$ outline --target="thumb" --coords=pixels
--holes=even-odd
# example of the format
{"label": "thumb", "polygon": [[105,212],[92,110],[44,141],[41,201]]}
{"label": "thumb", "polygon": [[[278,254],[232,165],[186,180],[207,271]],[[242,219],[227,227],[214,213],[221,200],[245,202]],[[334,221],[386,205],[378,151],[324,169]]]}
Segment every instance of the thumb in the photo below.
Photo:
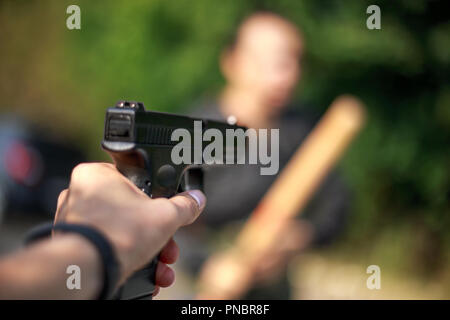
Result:
{"label": "thumb", "polygon": [[206,204],[206,197],[201,191],[197,190],[191,190],[179,194],[169,199],[176,207],[179,219],[180,225],[184,226],[192,223],[199,215],[203,210]]}

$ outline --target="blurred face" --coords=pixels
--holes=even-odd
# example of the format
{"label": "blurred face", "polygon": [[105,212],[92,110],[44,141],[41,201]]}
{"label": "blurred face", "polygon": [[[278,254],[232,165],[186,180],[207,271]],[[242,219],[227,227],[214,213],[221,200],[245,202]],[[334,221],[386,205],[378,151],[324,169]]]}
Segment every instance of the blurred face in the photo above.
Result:
{"label": "blurred face", "polygon": [[266,111],[276,113],[287,104],[299,79],[300,69],[299,63],[301,52],[301,40],[296,30],[289,23],[280,19],[260,18],[258,20],[250,22],[242,27],[236,46],[225,58],[225,75],[230,83],[237,88],[245,90],[252,94],[257,96],[262,105],[272,110]]}

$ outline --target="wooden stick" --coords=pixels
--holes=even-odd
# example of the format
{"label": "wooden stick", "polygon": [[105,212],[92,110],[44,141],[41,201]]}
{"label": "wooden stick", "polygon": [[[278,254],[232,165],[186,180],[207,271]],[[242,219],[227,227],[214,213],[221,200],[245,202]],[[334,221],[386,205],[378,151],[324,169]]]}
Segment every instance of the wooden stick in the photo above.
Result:
{"label": "wooden stick", "polygon": [[222,262],[222,268],[216,263],[214,267],[207,263],[202,273],[200,286],[202,298],[221,298],[238,299],[236,295],[246,293],[241,289],[239,294],[232,288],[238,283],[248,288],[251,284],[251,277],[252,265],[272,247],[280,236],[280,232],[285,224],[299,213],[305,206],[331,168],[337,162],[352,140],[364,124],[365,112],[361,102],[355,98],[347,95],[338,97],[304,142],[292,157],[288,164],[268,191],[241,231],[232,250]]}

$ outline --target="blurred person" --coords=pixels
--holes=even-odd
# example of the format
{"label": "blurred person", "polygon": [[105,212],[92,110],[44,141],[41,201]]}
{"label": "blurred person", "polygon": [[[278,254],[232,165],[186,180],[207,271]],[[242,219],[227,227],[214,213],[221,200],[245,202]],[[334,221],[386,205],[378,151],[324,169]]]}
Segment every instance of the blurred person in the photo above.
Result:
{"label": "blurred person", "polygon": [[[220,66],[226,81],[226,85],[217,99],[202,102],[193,114],[217,120],[234,118],[238,124],[253,128],[279,128],[280,172],[319,119],[302,108],[294,108],[291,98],[294,90],[301,76],[301,61],[304,44],[302,36],[298,28],[286,19],[276,14],[268,12],[259,12],[251,15],[242,22],[231,42],[221,55]],[[259,264],[256,276],[258,283],[247,295],[246,299],[289,299],[291,295],[286,270],[289,259],[301,250],[309,247],[328,244],[338,235],[344,224],[349,207],[349,193],[338,175],[332,171],[324,181],[299,219],[290,224],[284,233],[284,238],[277,248]],[[260,175],[260,165],[241,165],[232,167],[212,168],[205,171],[204,184],[208,202],[204,214],[197,224],[178,234],[179,242],[183,247],[182,263],[193,273],[198,272],[208,255],[214,234],[238,222],[244,221],[251,213],[275,180],[278,175]]]}
{"label": "blurred person", "polygon": [[[179,227],[193,222],[203,209],[206,199],[200,191],[191,191],[179,194],[169,199],[151,199],[120,173],[116,169],[112,164],[100,163],[78,165],[73,171],[69,188],[61,193],[58,200],[55,224],[63,222],[69,225],[80,225],[100,233],[111,247],[119,267],[117,286],[121,285],[132,273],[142,267],[161,251],[156,273],[156,285],[162,287],[170,286],[174,280],[174,273],[167,265],[175,262],[178,255],[178,247],[171,237]],[[0,259],[0,299],[89,299],[98,298],[108,283],[104,283],[105,275],[104,257],[88,237],[77,232],[66,232],[54,231],[53,238],[40,240],[19,251]],[[70,290],[65,286],[69,274],[65,272],[69,265],[76,265],[80,267],[81,283],[80,290]]]}

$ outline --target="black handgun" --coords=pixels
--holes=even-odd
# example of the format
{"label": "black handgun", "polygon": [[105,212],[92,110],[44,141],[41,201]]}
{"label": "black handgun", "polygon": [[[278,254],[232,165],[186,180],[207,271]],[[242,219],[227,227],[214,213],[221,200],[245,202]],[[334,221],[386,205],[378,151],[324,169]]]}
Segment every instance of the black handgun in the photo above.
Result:
{"label": "black handgun", "polygon": [[[168,198],[179,192],[194,189],[202,189],[203,172],[202,167],[205,163],[194,157],[202,153],[208,142],[203,142],[194,141],[195,129],[201,124],[202,133],[211,128],[219,131],[225,138],[227,129],[240,129],[245,130],[245,128],[220,122],[166,113],[147,111],[142,103],[130,101],[119,101],[116,106],[107,110],[106,114],[104,136],[102,146],[112,157],[118,170],[151,198],[163,197]],[[137,272],[116,292],[115,299],[151,299],[155,286],[155,274],[158,257],[155,257],[145,268]],[[172,140],[172,133],[178,129],[184,129],[191,134],[190,149],[191,159],[190,163],[174,163],[171,156],[173,148],[179,143]],[[222,142],[224,151],[215,164],[237,163],[233,161],[228,161],[231,153],[232,160],[236,160],[238,156],[238,148],[234,139],[231,144],[223,138]]]}

